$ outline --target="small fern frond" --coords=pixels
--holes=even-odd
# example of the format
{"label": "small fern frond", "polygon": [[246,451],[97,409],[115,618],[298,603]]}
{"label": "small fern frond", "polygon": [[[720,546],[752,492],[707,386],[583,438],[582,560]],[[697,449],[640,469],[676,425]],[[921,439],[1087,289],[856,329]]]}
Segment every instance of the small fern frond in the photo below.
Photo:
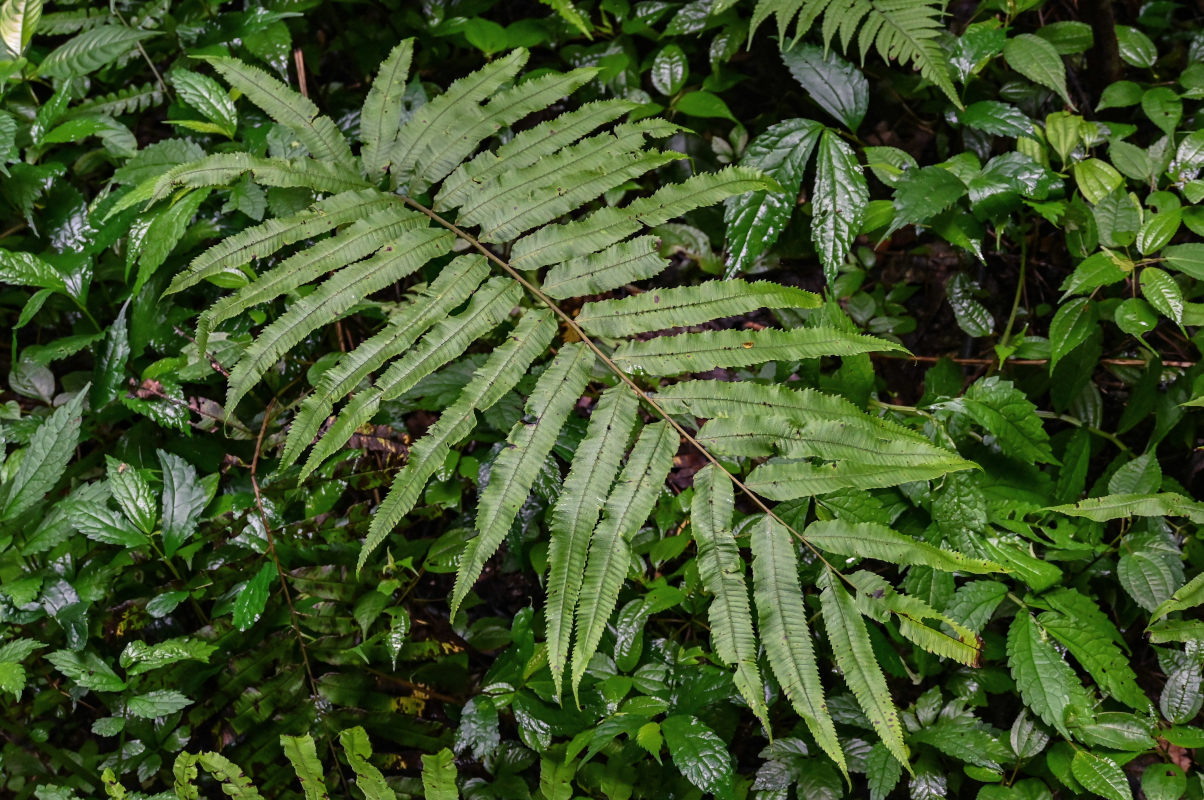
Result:
{"label": "small fern frond", "polygon": [[449,251],[453,238],[449,233],[428,228],[408,232],[373,258],[342,268],[310,294],[291,306],[285,314],[267,326],[248,348],[230,373],[227,406],[233,408],[270,366],[311,332],[335,319],[341,318],[363,298],[407,276],[432,259]]}
{"label": "small fern frond", "polygon": [[488,410],[519,381],[534,360],[544,353],[555,332],[555,322],[548,312],[528,311],[503,344],[492,352],[454,404],[446,409],[424,437],[415,444],[405,465],[396,475],[391,490],[375,515],[358,560],[357,569],[361,569],[372,552],[395,528],[416,503],[429,478],[444,464],[451,447],[468,436],[474,426],[477,412]]}
{"label": "small fern frond", "polygon": [[704,586],[713,596],[709,612],[712,638],[716,652],[724,662],[736,668],[733,683],[766,730],[770,731],[764,686],[757,664],[757,644],[752,621],[744,565],[731,529],[734,504],[734,487],[726,474],[716,474],[713,466],[709,465],[694,475],[695,492],[691,508],[691,531],[697,546],[699,576]]}
{"label": "small fern frond", "polygon": [[644,427],[630,453],[618,480],[607,499],[603,518],[591,536],[576,618],[577,637],[572,656],[571,684],[576,698],[581,680],[597,648],[617,602],[622,583],[630,567],[630,539],[650,514],[670,468],[679,443],[677,435],[666,422],[657,422]]}
{"label": "small fern frond", "polygon": [[636,422],[638,403],[636,396],[624,385],[605,390],[591,416],[584,438],[580,444],[551,515],[545,614],[548,655],[556,693],[560,690],[571,644],[574,614],[580,594],[591,533],[605,504],[606,496],[615,479]]}
{"label": "small fern frond", "polygon": [[913,64],[923,77],[939,87],[952,102],[960,108],[961,104],[953,85],[949,59],[940,45],[940,36],[944,29],[941,20],[946,4],[941,0],[773,0],[758,0],[751,19],[749,33],[750,40],[760,25],[772,15],[776,20],[779,37],[785,48],[791,20],[795,21],[794,38],[800,38],[822,17],[819,34],[827,47],[838,38],[843,51],[848,51],[855,37],[862,59],[874,48],[884,60]]}
{"label": "small fern frond", "polygon": [[330,117],[322,115],[314,103],[262,70],[233,58],[213,56],[197,56],[211,65],[229,83],[245,95],[275,121],[287,128],[316,160],[330,163],[347,170],[353,170],[355,162],[347,141]]}
{"label": "small fern frond", "polygon": [[841,578],[830,569],[826,569],[820,579],[822,591],[820,597],[826,635],[844,679],[875,730],[892,755],[910,771],[907,747],[903,740],[903,729],[880,666],[875,658],[865,622],[853,599],[840,582]]}
{"label": "small fern frond", "polygon": [[395,143],[402,111],[407,79],[412,61],[414,39],[407,39],[397,45],[382,63],[365,99],[360,123],[361,143],[361,158],[364,170],[370,179],[384,174],[388,167],[390,155]]}
{"label": "small fern frond", "polygon": [[804,721],[815,740],[848,778],[848,767],[824,695],[799,579],[796,550],[789,534],[777,521],[767,515],[752,527],[751,547],[754,558],[752,570],[760,636],[764,643],[770,667],[794,709]]}
{"label": "small fern frond", "polygon": [[468,542],[462,557],[451,600],[452,615],[478,578],[485,563],[499,547],[527,497],[543,463],[554,445],[560,430],[588,383],[595,355],[580,343],[574,343],[563,348],[546,371],[540,376],[525,407],[525,416],[515,424],[490,472],[490,480],[481,493],[477,508],[476,535]]}
{"label": "small fern frond", "polygon": [[810,292],[765,281],[749,283],[738,279],[719,282],[710,282],[697,286],[658,289],[622,299],[586,303],[577,317],[577,323],[591,335],[617,338],[670,328],[702,324],[718,318],[743,315],[764,308],[817,308],[820,304],[820,297]]}

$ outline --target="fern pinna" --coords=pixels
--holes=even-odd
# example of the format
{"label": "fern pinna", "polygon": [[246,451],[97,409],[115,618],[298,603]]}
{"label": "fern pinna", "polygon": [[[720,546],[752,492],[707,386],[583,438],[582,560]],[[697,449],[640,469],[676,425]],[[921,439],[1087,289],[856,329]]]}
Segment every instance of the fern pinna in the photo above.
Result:
{"label": "fern pinna", "polygon": [[[648,146],[677,129],[662,120],[620,121],[635,105],[621,100],[593,102],[525,128],[517,124],[592,80],[591,68],[518,80],[525,52],[501,57],[422,105],[400,125],[412,44],[400,44],[382,66],[363,107],[358,155],[335,124],[310,102],[259,70],[228,58],[208,59],[218,73],[289,132],[307,153],[294,159],[225,152],[177,167],[133,189],[116,207],[179,197],[249,177],[267,187],[303,187],[313,192],[313,205],[231,236],[197,257],[169,288],[175,292],[207,280],[236,288],[200,315],[196,338],[202,350],[218,327],[262,304],[286,297],[286,310],[262,328],[230,371],[226,408],[232,411],[276,363],[304,338],[345,316],[372,294],[424,271],[430,282],[418,283],[381,329],[327,370],[293,415],[280,462],[310,476],[383,406],[475,347],[487,352],[473,376],[414,445],[373,519],[359,558],[360,568],[415,507],[428,480],[477,426],[478,417],[536,375],[477,500],[475,531],[464,543],[451,605],[454,613],[501,544],[584,394],[597,398],[549,519],[546,630],[548,660],[557,685],[576,690],[603,636],[631,563],[631,539],[648,518],[682,444],[700,452],[709,464],[695,476],[692,529],[702,581],[713,597],[710,614],[715,650],[734,667],[735,686],[767,727],[766,665],[823,749],[848,771],[824,697],[799,562],[807,563],[826,634],[846,682],[890,753],[907,765],[902,728],[871,646],[866,620],[889,621],[916,646],[973,666],[981,648],[975,633],[865,570],[848,574],[836,568],[862,558],[968,574],[999,568],[871,523],[829,517],[832,504],[816,506],[815,521],[798,532],[769,503],[792,500],[794,521],[811,497],[933,479],[974,466],[910,429],[868,414],[847,400],[810,389],[690,378],[691,373],[901,349],[897,344],[824,323],[823,313],[797,329],[695,329],[718,319],[769,309],[817,309],[817,295],[771,282],[731,280],[641,291],[631,286],[657,277],[667,266],[648,230],[693,209],[773,185],[756,171],[735,167],[668,185],[622,206],[597,204],[598,197],[683,156]],[[756,513],[739,539],[733,528],[737,489]],[[590,296],[573,318],[557,303]],[[751,598],[741,550],[751,547]]]}

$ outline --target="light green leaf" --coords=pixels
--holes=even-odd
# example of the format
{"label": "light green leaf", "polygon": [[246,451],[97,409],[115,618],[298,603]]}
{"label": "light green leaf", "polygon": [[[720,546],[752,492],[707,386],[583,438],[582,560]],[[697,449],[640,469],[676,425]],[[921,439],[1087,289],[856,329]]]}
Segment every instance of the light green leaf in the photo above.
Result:
{"label": "light green leaf", "polygon": [[1115,190],[1123,185],[1125,179],[1114,167],[1098,158],[1090,158],[1074,163],[1073,172],[1077,186],[1086,200],[1094,205],[1097,204]]}
{"label": "light green leaf", "polygon": [[1065,736],[1070,736],[1066,723],[1066,713],[1073,701],[1086,699],[1085,694],[1076,676],[1029,612],[1022,609],[1015,617],[1009,629],[1007,640],[1008,665],[1018,690],[1027,707]]}
{"label": "light green leaf", "polygon": [[8,58],[15,60],[23,55],[35,32],[42,14],[43,6],[42,0],[5,0],[0,10],[0,39],[6,48]]}
{"label": "light green leaf", "polygon": [[734,796],[734,777],[731,759],[727,746],[719,736],[695,717],[688,715],[670,715],[662,723],[662,730],[673,762],[683,776],[702,791],[713,795],[719,800],[731,800]]}
{"label": "light green leaf", "polygon": [[1167,516],[1186,517],[1197,523],[1204,523],[1204,503],[1200,503],[1178,494],[1168,492],[1155,494],[1128,494],[1108,495],[1086,499],[1077,503],[1050,507],[1045,510],[1071,516],[1087,518],[1099,522],[1134,516],[1152,517]]}
{"label": "light green leaf", "polygon": [[1057,93],[1067,105],[1072,105],[1067,91],[1065,67],[1055,47],[1044,39],[1032,34],[1020,34],[1009,39],[1005,45],[1003,52],[1009,66],[1028,79]]}
{"label": "light green leaf", "polygon": [[152,719],[172,714],[192,704],[192,700],[177,691],[171,690],[157,690],[129,698],[126,702],[126,707],[129,713],[135,716],[147,719]]}
{"label": "light green leaf", "polygon": [[329,796],[325,783],[323,767],[318,759],[315,742],[309,734],[298,736],[280,735],[280,743],[285,755],[293,767],[301,784],[306,800],[328,800]]}
{"label": "light green leaf", "polygon": [[1003,568],[991,562],[965,556],[898,533],[885,525],[869,522],[854,523],[841,519],[813,522],[802,533],[806,540],[820,549],[840,555],[874,559],[894,564],[926,566],[950,572],[981,573],[1002,572]]}
{"label": "light green leaf", "polygon": [[157,36],[158,32],[134,29],[118,24],[107,24],[85,31],[55,49],[44,58],[38,68],[40,74],[47,77],[64,79],[84,76],[118,60],[136,47],[139,42]]}
{"label": "light green leaf", "polygon": [[233,623],[238,629],[244,631],[250,628],[261,616],[266,606],[272,583],[277,577],[277,568],[273,560],[267,560],[253,577],[245,583],[235,600],[233,610]]}
{"label": "light green leaf", "polygon": [[79,439],[83,404],[88,393],[86,386],[67,403],[57,409],[35,431],[15,473],[7,483],[0,487],[0,520],[12,520],[38,502],[61,478]]}
{"label": "light green leaf", "polygon": [[816,157],[816,176],[812,200],[813,207],[812,240],[823,266],[829,285],[833,283],[862,227],[869,198],[867,183],[853,150],[832,131],[826,129],[820,139]]}
{"label": "light green leaf", "polygon": [[369,760],[372,754],[370,743],[366,731],[359,725],[340,732],[339,739],[356,779],[356,786],[364,795],[366,800],[396,800],[396,796],[385,780],[381,772]]}
{"label": "light green leaf", "polygon": [[1124,772],[1111,758],[1085,750],[1077,750],[1071,763],[1072,774],[1089,792],[1108,800],[1132,800],[1132,792]]}
{"label": "light green leaf", "polygon": [[456,786],[457,772],[452,751],[446,747],[433,755],[422,755],[422,781],[425,797],[429,800],[458,800],[459,794]]}

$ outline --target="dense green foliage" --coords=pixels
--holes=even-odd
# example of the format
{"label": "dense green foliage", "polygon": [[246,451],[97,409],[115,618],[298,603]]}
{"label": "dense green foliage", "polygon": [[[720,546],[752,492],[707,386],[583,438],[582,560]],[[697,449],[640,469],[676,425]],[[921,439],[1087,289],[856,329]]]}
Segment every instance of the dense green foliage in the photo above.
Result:
{"label": "dense green foliage", "polygon": [[0,420],[0,794],[19,798],[168,797],[692,798],[1203,798],[1204,564],[1196,422],[1204,397],[1197,357],[1204,317],[1204,27],[1190,4],[761,0],[343,3],[291,0],[237,9],[207,0],[100,5],[4,0],[0,12],[0,322],[10,333]]}

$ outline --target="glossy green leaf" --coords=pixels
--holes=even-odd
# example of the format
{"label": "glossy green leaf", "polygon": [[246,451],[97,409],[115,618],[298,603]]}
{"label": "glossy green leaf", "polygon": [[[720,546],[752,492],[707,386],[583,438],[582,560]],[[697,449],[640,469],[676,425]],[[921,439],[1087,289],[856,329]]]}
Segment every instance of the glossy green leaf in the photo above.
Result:
{"label": "glossy green leaf", "polygon": [[1055,47],[1044,39],[1032,34],[1020,34],[1009,39],[1004,47],[1003,53],[1010,67],[1033,82],[1052,90],[1067,104],[1071,104],[1066,86],[1066,76],[1065,67]]}
{"label": "glossy green leaf", "polygon": [[864,118],[869,105],[869,84],[859,69],[832,51],[813,45],[800,43],[782,52],[782,59],[790,73],[808,93],[816,103],[850,131],[855,132]]}

